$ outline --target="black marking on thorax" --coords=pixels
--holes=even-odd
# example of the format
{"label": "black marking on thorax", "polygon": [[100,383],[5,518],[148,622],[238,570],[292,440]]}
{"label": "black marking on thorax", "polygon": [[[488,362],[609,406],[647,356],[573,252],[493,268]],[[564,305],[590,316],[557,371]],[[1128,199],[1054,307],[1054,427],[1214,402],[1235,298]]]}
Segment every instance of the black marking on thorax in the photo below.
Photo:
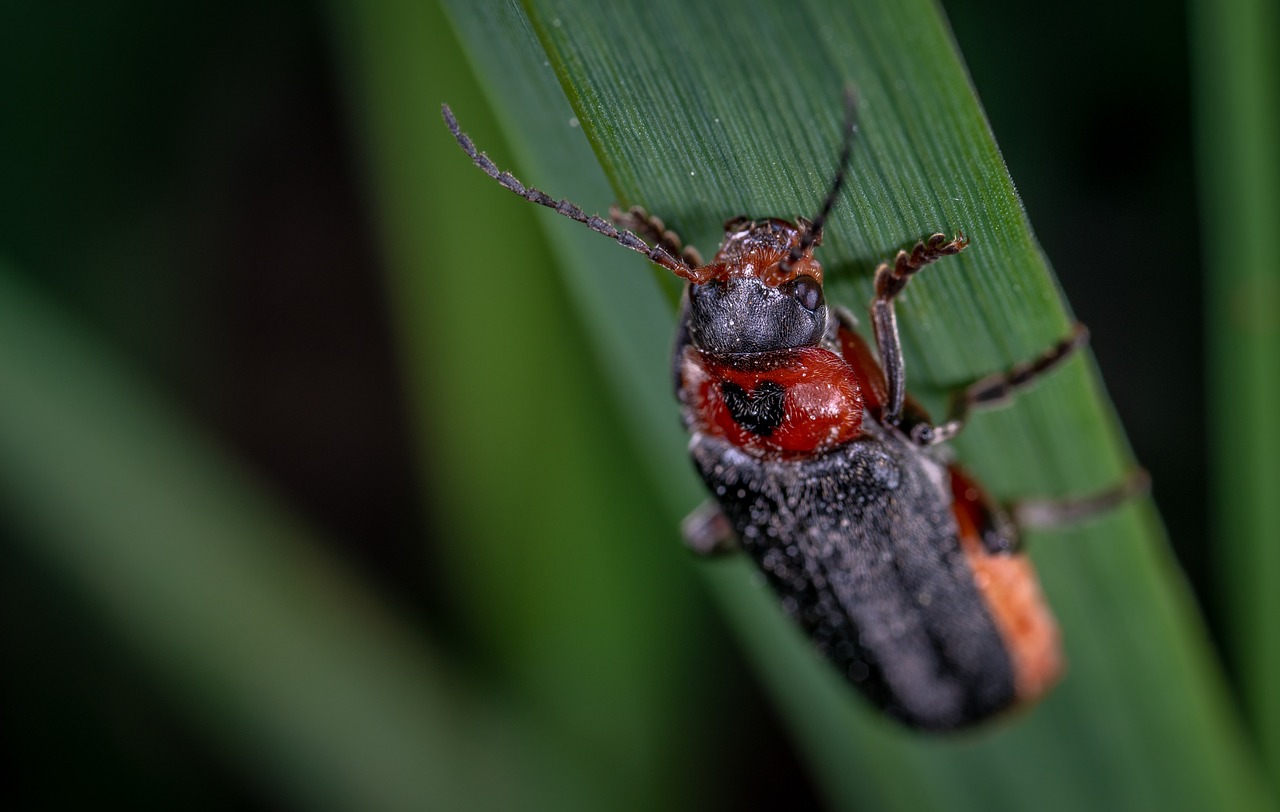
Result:
{"label": "black marking on thorax", "polygon": [[785,388],[773,381],[765,380],[758,384],[754,390],[748,392],[736,384],[729,382],[721,383],[722,397],[734,420],[745,429],[757,435],[767,437],[776,429],[780,427],[785,417]]}

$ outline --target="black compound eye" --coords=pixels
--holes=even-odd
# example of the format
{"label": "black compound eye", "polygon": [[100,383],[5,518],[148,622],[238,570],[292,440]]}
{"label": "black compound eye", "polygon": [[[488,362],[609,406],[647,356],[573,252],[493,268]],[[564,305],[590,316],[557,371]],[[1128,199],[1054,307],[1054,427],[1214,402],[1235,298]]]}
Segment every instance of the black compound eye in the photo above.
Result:
{"label": "black compound eye", "polygon": [[807,275],[801,275],[781,286],[782,290],[790,295],[805,308],[811,311],[816,311],[824,302],[822,286],[815,278]]}

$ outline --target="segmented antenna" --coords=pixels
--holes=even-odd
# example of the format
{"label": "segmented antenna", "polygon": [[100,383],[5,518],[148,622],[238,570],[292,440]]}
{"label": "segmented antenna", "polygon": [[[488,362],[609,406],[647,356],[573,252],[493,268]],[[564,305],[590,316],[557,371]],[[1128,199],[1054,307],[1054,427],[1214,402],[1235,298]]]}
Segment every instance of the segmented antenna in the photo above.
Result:
{"label": "segmented antenna", "polygon": [[824,225],[833,208],[845,181],[852,148],[853,140],[857,130],[857,96],[852,87],[846,87],[844,95],[845,107],[845,116],[842,146],[838,159],[838,168],[831,186],[818,214],[806,228],[799,243],[792,247],[787,258],[779,264],[779,270],[784,274],[789,274],[793,264],[801,259],[821,237]]}
{"label": "segmented antenna", "polygon": [[694,269],[681,258],[674,256],[660,245],[650,246],[630,231],[617,229],[613,224],[596,215],[587,215],[577,206],[567,200],[556,200],[544,193],[531,187],[527,187],[510,173],[499,169],[487,155],[477,150],[473,142],[461,129],[450,107],[446,104],[441,106],[443,118],[461,148],[479,168],[504,187],[527,200],[550,208],[563,215],[586,225],[591,229],[615,240],[622,245],[643,254],[652,262],[686,279],[695,279]]}

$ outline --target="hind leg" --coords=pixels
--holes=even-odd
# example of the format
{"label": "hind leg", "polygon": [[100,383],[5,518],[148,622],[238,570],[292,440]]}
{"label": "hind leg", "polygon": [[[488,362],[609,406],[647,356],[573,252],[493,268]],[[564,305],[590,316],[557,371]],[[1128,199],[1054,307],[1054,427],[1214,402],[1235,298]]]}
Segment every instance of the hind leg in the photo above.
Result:
{"label": "hind leg", "polygon": [[1010,506],[1010,511],[1017,526],[1026,529],[1055,529],[1081,522],[1117,507],[1132,498],[1147,493],[1150,488],[1150,477],[1146,470],[1141,468],[1133,470],[1122,484],[1086,495],[1059,499],[1028,499],[1017,502]]}

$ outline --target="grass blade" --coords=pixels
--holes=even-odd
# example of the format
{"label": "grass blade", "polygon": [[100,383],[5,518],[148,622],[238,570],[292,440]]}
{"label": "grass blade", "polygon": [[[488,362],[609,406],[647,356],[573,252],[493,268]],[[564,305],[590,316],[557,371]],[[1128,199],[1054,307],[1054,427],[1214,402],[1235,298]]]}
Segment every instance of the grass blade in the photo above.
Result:
{"label": "grass blade", "polygon": [[1280,547],[1276,543],[1280,504],[1273,496],[1280,485],[1280,438],[1275,417],[1280,410],[1280,266],[1274,250],[1274,224],[1280,220],[1280,166],[1275,151],[1280,139],[1280,118],[1274,101],[1280,96],[1280,67],[1275,56],[1275,34],[1280,24],[1274,3],[1237,0],[1225,3],[1197,2],[1192,5],[1198,108],[1206,266],[1208,271],[1206,324],[1212,361],[1209,389],[1215,491],[1214,552],[1220,562],[1221,588],[1232,636],[1228,644],[1243,690],[1245,703],[1274,783],[1280,775],[1280,701],[1274,687],[1280,683],[1280,639],[1274,624],[1280,613],[1280,595],[1274,587],[1280,576]]}

